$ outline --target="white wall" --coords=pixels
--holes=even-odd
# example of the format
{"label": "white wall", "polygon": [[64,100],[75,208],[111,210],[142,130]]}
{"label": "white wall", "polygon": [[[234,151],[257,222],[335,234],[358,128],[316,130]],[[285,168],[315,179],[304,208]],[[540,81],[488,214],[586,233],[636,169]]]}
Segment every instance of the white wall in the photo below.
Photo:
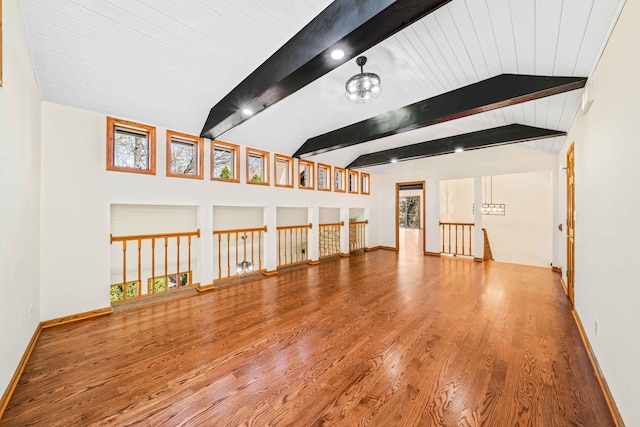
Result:
{"label": "white wall", "polygon": [[[262,216],[256,216],[254,222],[242,226],[268,226],[264,246],[276,248],[275,233],[278,207],[316,208],[320,206],[337,209],[368,208],[373,200],[372,196],[281,188],[245,184],[245,148],[241,147],[241,183],[216,182],[208,180],[210,145],[205,143],[205,180],[199,180],[165,177],[165,128],[156,128],[156,176],[106,171],[106,115],[72,108],[43,101],[42,106],[42,260],[42,281],[43,320],[109,307],[110,206],[116,204],[196,206],[201,235],[198,259],[214,259],[212,230],[238,223],[222,212],[227,207],[245,207],[263,212]],[[212,282],[215,273],[210,263],[202,263],[200,281],[204,286]],[[265,254],[266,269],[275,269],[277,255],[271,251]],[[139,121],[137,117],[121,117],[126,120]]]}
{"label": "white wall", "polygon": [[0,322],[3,326],[0,331],[0,395],[4,392],[40,320],[40,246],[40,100],[21,14],[17,0],[5,0],[2,7],[3,55],[3,81],[4,87],[0,87],[0,194],[0,278]]}
{"label": "white wall", "polygon": [[474,223],[474,218],[473,207],[475,194],[474,187],[475,186],[474,179],[458,179],[450,180],[440,181],[440,195],[439,199],[440,213],[440,221],[445,222]]}
{"label": "white wall", "polygon": [[[640,425],[640,388],[640,369],[638,365],[640,354],[638,303],[640,299],[640,282],[637,265],[639,254],[640,222],[637,217],[640,210],[640,169],[638,165],[640,157],[640,141],[638,129],[640,114],[640,58],[637,54],[640,35],[640,1],[627,1],[601,59],[588,84],[594,102],[586,115],[578,113],[569,132],[566,144],[559,157],[558,171],[565,163],[566,150],[571,142],[575,142],[575,188],[576,192],[575,259],[575,305],[602,370],[626,425],[631,426]],[[558,185],[558,203],[562,208],[557,223],[565,223],[565,175],[562,171]],[[559,250],[564,253],[565,246],[562,238]],[[599,325],[597,336],[594,328],[597,320]]]}
{"label": "white wall", "polygon": [[[554,229],[553,218],[553,202],[552,171],[540,171],[520,174],[499,175],[493,177],[493,202],[506,204],[506,212],[505,216],[495,215],[482,215],[483,226],[487,231],[493,255],[496,261],[545,267],[551,267]],[[484,200],[489,200],[488,195]]]}

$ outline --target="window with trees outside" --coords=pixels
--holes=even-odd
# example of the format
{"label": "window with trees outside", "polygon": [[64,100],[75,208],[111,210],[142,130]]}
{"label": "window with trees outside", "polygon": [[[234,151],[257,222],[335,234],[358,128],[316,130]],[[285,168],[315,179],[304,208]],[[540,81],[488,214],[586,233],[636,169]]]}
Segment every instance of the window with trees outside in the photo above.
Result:
{"label": "window with trees outside", "polygon": [[269,154],[268,152],[256,149],[247,148],[247,183],[259,185],[269,185]]}
{"label": "window with trees outside", "polygon": [[239,175],[240,166],[239,146],[221,141],[213,140],[211,143],[211,156],[212,161],[211,170],[211,180],[217,180],[231,182],[240,182]]}
{"label": "window with trees outside", "polygon": [[358,172],[356,171],[348,171],[349,180],[348,183],[348,192],[350,193],[357,194],[358,192]]}
{"label": "window with trees outside", "polygon": [[334,167],[334,191],[337,192],[345,192],[345,169],[337,167]]}
{"label": "window with trees outside", "polygon": [[155,127],[128,121],[107,117],[107,170],[147,174],[155,174]]}
{"label": "window with trees outside", "polygon": [[166,276],[153,277],[148,279],[148,294],[158,293],[176,289],[180,287],[191,286],[191,272],[181,272],[176,274],[170,274]]}
{"label": "window with trees outside", "polygon": [[329,165],[318,163],[318,177],[317,175],[318,190],[323,191],[331,191],[331,166]]}
{"label": "window with trees outside", "polygon": [[274,154],[274,168],[275,170],[274,185],[280,187],[284,187],[293,188],[293,159],[288,156],[278,154]]}
{"label": "window with trees outside", "polygon": [[360,175],[360,193],[365,195],[369,195],[370,193],[370,175],[367,173],[361,172]]}
{"label": "window with trees outside", "polygon": [[166,176],[179,177],[199,179],[203,179],[203,139],[198,137],[173,131],[166,130],[167,150],[167,155]]}
{"label": "window with trees outside", "polygon": [[298,169],[299,171],[298,188],[303,189],[314,189],[314,163],[310,161],[300,159]]}

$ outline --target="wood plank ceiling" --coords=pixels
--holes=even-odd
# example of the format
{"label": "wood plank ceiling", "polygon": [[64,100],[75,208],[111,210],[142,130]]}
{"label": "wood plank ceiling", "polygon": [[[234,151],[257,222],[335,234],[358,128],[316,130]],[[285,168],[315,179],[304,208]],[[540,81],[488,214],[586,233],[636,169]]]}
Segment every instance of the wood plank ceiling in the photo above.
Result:
{"label": "wood plank ceiling", "polygon": [[[42,99],[199,135],[210,108],[332,2],[325,0],[269,0],[265,1],[143,0],[20,0]],[[219,139],[284,154],[292,154],[308,139],[369,118],[504,73],[586,77],[592,73],[625,0],[455,0],[361,54],[369,57],[365,70],[381,75],[383,88],[379,98],[365,104],[351,104],[344,96],[344,82],[359,69],[351,60],[222,135]],[[514,105],[313,156],[313,160],[344,166],[360,155],[515,123],[566,132],[578,110],[582,89],[573,91]],[[557,154],[564,141],[563,136],[521,143],[533,148]]]}

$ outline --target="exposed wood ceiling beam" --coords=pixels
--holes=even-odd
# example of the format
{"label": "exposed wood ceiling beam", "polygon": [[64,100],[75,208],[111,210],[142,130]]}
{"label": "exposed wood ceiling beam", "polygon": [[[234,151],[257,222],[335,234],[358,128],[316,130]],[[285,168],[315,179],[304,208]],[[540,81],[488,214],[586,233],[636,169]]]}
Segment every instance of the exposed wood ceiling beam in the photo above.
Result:
{"label": "exposed wood ceiling beam", "polygon": [[354,145],[392,135],[483,112],[545,97],[577,89],[584,87],[587,79],[582,77],[556,77],[508,74],[503,74],[391,111],[387,112],[371,118],[309,139],[294,153],[294,157],[309,156]]}
{"label": "exposed wood ceiling beam", "polygon": [[[203,137],[215,138],[249,118],[240,111],[245,108],[251,109],[255,114],[292,94],[298,90],[442,6],[452,0],[336,0],[331,4],[261,65],[212,108],[201,133]],[[331,58],[331,52],[337,48],[342,49],[346,55],[338,61]]]}
{"label": "exposed wood ceiling beam", "polygon": [[402,161],[453,153],[459,148],[466,150],[478,149],[527,141],[562,136],[566,135],[566,132],[546,129],[517,124],[512,124],[504,126],[433,140],[362,155],[346,167],[349,169],[353,169],[390,163],[394,161]]}

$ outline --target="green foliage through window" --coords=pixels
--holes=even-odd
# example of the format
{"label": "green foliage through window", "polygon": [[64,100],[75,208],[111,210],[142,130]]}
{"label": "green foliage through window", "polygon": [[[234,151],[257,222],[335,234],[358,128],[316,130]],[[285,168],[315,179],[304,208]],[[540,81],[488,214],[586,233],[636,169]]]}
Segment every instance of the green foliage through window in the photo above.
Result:
{"label": "green foliage through window", "polygon": [[121,301],[127,299],[134,298],[139,296],[138,287],[138,282],[136,281],[126,283],[126,299],[123,293],[124,284],[111,285],[110,290],[110,302]]}

